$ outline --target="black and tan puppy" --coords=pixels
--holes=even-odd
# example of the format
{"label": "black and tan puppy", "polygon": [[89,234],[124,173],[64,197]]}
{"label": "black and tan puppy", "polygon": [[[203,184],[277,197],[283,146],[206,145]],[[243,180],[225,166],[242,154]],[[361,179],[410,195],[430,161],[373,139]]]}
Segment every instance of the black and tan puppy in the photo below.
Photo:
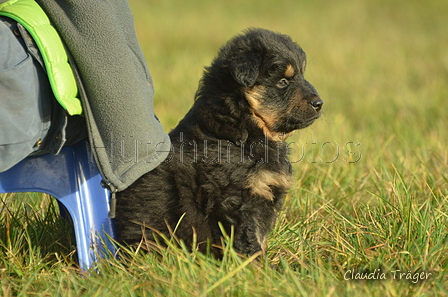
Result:
{"label": "black and tan puppy", "polygon": [[[251,29],[232,39],[222,48],[210,67],[206,68],[198,89],[193,107],[170,134],[173,149],[165,162],[151,172],[143,176],[130,187],[117,195],[117,207],[116,228],[118,239],[129,244],[140,243],[143,233],[147,239],[153,240],[154,229],[168,235],[176,228],[175,235],[191,247],[192,243],[197,242],[201,250],[205,250],[207,242],[215,247],[221,245],[222,237],[219,221],[228,234],[234,226],[234,250],[243,254],[253,254],[265,248],[266,238],[274,223],[290,185],[292,170],[287,158],[287,147],[284,141],[292,131],[310,126],[320,115],[323,102],[314,88],[304,77],[306,57],[302,49],[287,36],[262,29]],[[219,255],[219,248],[214,251]]]}

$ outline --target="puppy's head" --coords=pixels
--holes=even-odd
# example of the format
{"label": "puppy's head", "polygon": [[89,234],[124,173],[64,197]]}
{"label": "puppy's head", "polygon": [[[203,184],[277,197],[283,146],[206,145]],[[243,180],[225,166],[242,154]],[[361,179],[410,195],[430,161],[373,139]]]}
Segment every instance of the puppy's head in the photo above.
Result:
{"label": "puppy's head", "polygon": [[283,140],[294,130],[304,128],[312,124],[320,115],[323,102],[314,88],[304,77],[306,65],[306,56],[303,50],[287,36],[263,29],[250,29],[244,33],[230,40],[220,51],[217,60],[228,69],[233,79],[238,85],[248,103],[248,107],[252,115],[252,119],[264,132],[271,140]]}

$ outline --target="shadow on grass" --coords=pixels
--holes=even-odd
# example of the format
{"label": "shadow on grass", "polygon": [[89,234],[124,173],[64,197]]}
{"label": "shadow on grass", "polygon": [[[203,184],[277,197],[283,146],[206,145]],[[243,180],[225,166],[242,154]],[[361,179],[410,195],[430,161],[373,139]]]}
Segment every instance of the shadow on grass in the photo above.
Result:
{"label": "shadow on grass", "polygon": [[61,261],[67,264],[72,264],[77,263],[76,250],[76,244],[73,227],[70,220],[62,219],[60,213],[58,205],[55,199],[45,194],[37,193],[18,193],[16,194],[6,194],[0,195],[0,266],[8,267],[13,265],[30,266],[38,265],[44,267]]}

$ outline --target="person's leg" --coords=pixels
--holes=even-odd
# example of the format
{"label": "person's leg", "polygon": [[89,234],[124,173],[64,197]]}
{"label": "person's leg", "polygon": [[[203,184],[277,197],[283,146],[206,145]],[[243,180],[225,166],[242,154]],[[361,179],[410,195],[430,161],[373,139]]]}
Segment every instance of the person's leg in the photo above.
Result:
{"label": "person's leg", "polygon": [[0,17],[0,133],[0,172],[7,170],[30,154],[39,150],[44,144],[51,123],[52,103],[52,92],[45,72],[40,64],[29,53],[19,29],[14,21],[4,17]]}

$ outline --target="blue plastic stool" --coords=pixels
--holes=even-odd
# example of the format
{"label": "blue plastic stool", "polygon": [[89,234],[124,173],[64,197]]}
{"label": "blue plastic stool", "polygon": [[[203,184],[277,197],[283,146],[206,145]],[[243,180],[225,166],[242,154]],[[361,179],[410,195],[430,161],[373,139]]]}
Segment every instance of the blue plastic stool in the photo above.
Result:
{"label": "blue plastic stool", "polygon": [[[47,154],[27,158],[5,172],[0,173],[0,193],[31,192],[44,192],[54,197],[68,210],[74,225],[79,263],[80,267],[84,270],[88,270],[97,259],[98,255],[102,255],[106,247],[112,253],[116,252],[108,237],[115,238],[113,226],[113,220],[109,218],[110,201],[111,197],[110,192],[101,186],[102,178],[93,159],[89,144],[84,140],[70,147],[64,147],[59,154],[55,156]],[[104,248],[102,243],[107,244]]]}

